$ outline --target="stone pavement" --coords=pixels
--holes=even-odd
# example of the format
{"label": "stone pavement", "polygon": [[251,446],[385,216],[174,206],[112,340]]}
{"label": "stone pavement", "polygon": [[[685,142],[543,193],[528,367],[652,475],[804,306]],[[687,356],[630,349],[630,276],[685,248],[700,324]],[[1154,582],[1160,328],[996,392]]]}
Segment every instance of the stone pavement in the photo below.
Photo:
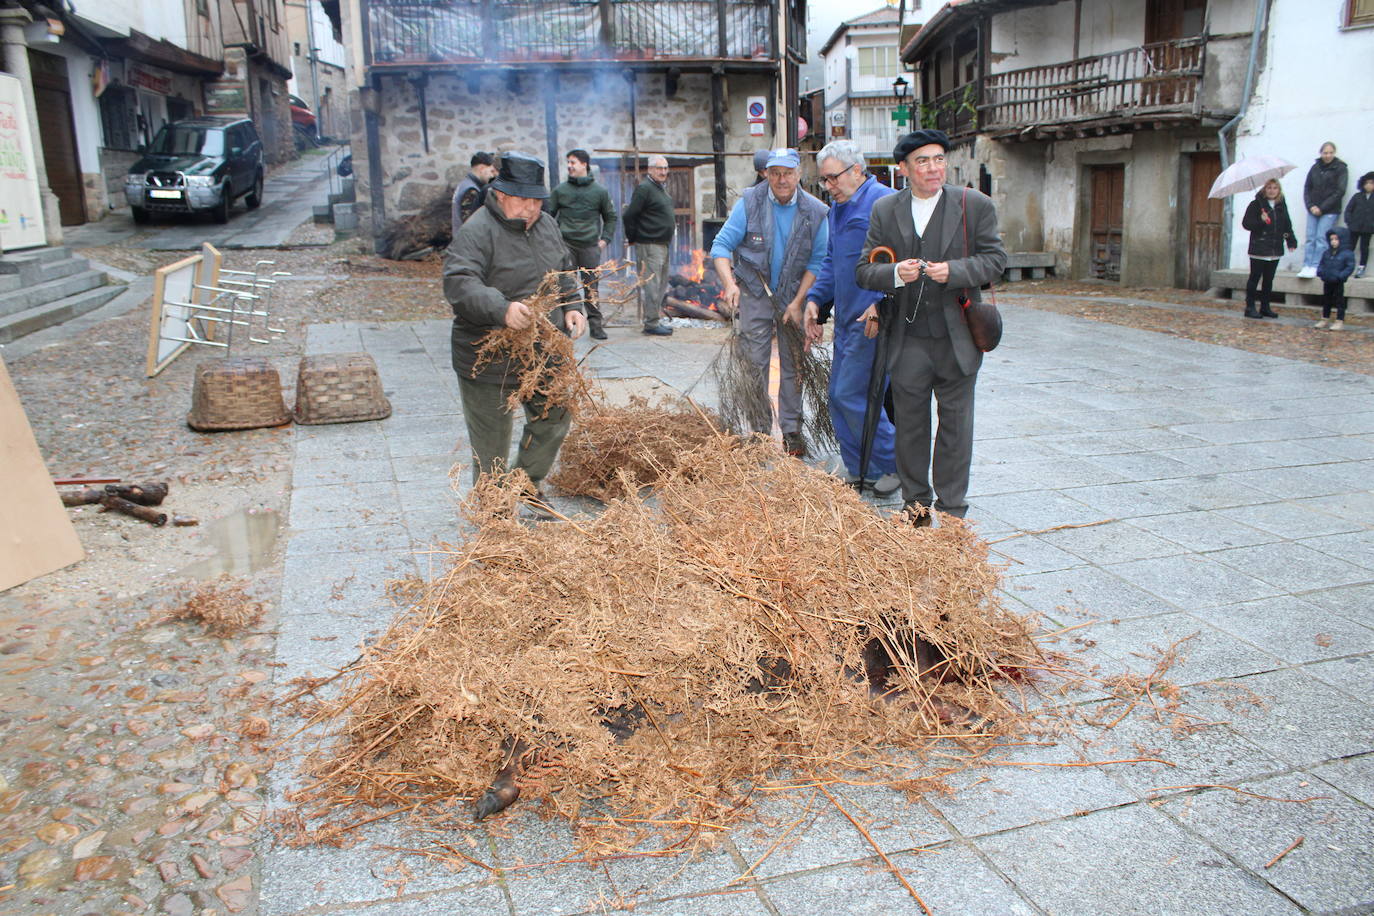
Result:
{"label": "stone pavement", "polygon": [[[1374,431],[1374,378],[1065,316],[1008,306],[1005,344],[985,361],[980,387],[971,517],[1007,564],[1005,598],[1016,611],[1041,614],[1047,632],[1089,623],[1060,639],[1107,674],[1150,671],[1149,650],[1191,636],[1168,678],[1184,686],[1184,710],[1216,725],[1178,737],[1139,714],[1108,731],[1002,749],[1002,763],[954,776],[955,793],[910,803],[886,789],[846,788],[837,794],[936,914],[1257,914],[1374,912]],[[384,577],[431,568],[430,542],[457,534],[448,468],[467,459],[445,322],[313,325],[306,346],[311,353],[366,349],[376,358],[395,413],[377,423],[298,428],[278,647],[277,684],[309,670],[319,675],[352,659],[359,639],[384,627],[392,611],[381,592]],[[613,911],[633,903],[636,914],[889,914],[922,912],[859,832],[822,797],[762,802],[759,824],[737,828],[719,850],[693,862],[640,860],[516,869],[496,879],[472,868],[457,874],[408,858],[411,879],[398,895],[393,885],[399,829],[381,825],[351,850],[265,848],[259,912],[266,914],[551,914]],[[696,382],[721,339],[708,332],[656,339],[616,328],[587,362],[603,378],[653,376],[682,390]],[[572,851],[568,829],[519,807],[473,837],[472,855],[495,867],[554,862]],[[1173,763],[1062,765],[1155,756]],[[276,798],[294,782],[283,764],[272,774]],[[1074,699],[1091,706],[1100,696],[1085,690]]]}
{"label": "stone pavement", "polygon": [[302,223],[311,219],[313,207],[327,203],[329,183],[324,167],[325,156],[313,153],[288,167],[268,175],[265,182],[263,204],[256,210],[248,210],[241,197],[233,204],[228,224],[215,224],[206,216],[155,217],[153,222],[140,226],[133,223],[128,207],[107,213],[104,219],[81,226],[64,228],[64,243],[79,248],[119,244],[141,234],[132,244],[146,249],[163,251],[198,250],[205,240],[223,250],[242,248],[268,248],[281,246]]}

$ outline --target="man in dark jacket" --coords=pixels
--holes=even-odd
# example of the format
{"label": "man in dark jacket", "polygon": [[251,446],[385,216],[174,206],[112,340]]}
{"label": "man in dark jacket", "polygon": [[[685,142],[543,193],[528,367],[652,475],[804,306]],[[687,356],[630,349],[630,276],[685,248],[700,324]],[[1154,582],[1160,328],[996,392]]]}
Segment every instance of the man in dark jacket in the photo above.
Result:
{"label": "man in dark jacket", "polygon": [[[542,161],[524,153],[503,153],[498,176],[491,184],[482,208],[470,218],[451,243],[445,257],[443,289],[455,315],[451,335],[452,363],[459,379],[459,390],[473,458],[473,481],[482,473],[500,472],[511,468],[525,470],[535,488],[526,503],[537,517],[550,517],[538,486],[551,468],[571,421],[566,411],[556,408],[547,410],[542,396],[524,402],[525,426],[514,466],[508,464],[514,417],[507,400],[517,381],[517,369],[500,357],[475,372],[476,350],[483,338],[496,328],[526,329],[537,317],[526,302],[549,271],[572,271],[571,259],[555,221],[540,208],[547,195]],[[563,297],[547,314],[550,320],[575,339],[587,326],[570,274],[560,279]]]}
{"label": "man in dark jacket", "polygon": [[590,175],[590,158],[587,150],[575,149],[568,153],[566,161],[569,178],[555,188],[550,197],[547,211],[556,217],[564,241],[580,274],[590,336],[603,341],[607,336],[603,328],[603,316],[597,304],[597,287],[599,279],[596,269],[600,266],[602,253],[613,236],[617,222],[617,215],[608,191]]}
{"label": "man in dark jacket", "polygon": [[1319,157],[1309,170],[1304,187],[1304,203],[1308,212],[1307,229],[1304,253],[1304,266],[1297,276],[1306,279],[1316,278],[1317,268],[1326,245],[1326,235],[1339,218],[1348,182],[1348,172],[1346,164],[1336,157],[1336,146],[1328,141],[1322,145]]}
{"label": "man in dark jacket", "polygon": [[1353,276],[1358,279],[1364,275],[1368,262],[1371,236],[1374,232],[1374,172],[1368,172],[1360,178],[1359,186],[1347,205],[1345,212],[1345,222],[1353,237],[1353,246],[1357,251],[1358,265]]}
{"label": "man in dark jacket", "polygon": [[[980,287],[1001,277],[1007,261],[993,202],[981,192],[945,183],[948,137],[943,131],[922,129],[906,134],[895,147],[893,157],[907,178],[911,192],[886,196],[873,205],[867,237],[856,271],[859,287],[894,293],[899,316],[881,331],[889,335],[888,368],[896,413],[896,464],[906,508],[917,527],[931,525],[931,508],[964,518],[973,444],[974,392],[982,358],[962,315],[961,298],[980,299]],[[893,249],[898,263],[869,263],[869,254],[879,245]],[[938,432],[931,452],[931,396],[938,407]],[[863,316],[877,334],[877,309],[872,307]]]}
{"label": "man in dark jacket", "polygon": [[640,284],[641,317],[645,334],[663,336],[672,335],[672,328],[662,323],[662,306],[667,276],[670,245],[675,227],[674,202],[667,192],[668,163],[664,156],[655,155],[648,158],[648,176],[636,189],[622,215],[626,241],[635,246],[636,271]]}
{"label": "man in dark jacket", "polygon": [[459,229],[482,205],[487,184],[496,176],[497,170],[493,154],[479,151],[471,156],[469,173],[456,188],[452,200],[452,231],[455,236]]}

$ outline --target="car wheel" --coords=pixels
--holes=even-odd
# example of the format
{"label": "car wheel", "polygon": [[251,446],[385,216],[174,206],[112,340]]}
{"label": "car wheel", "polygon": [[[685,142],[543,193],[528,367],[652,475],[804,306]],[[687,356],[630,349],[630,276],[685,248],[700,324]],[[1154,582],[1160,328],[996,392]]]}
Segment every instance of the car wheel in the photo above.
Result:
{"label": "car wheel", "polygon": [[250,209],[256,209],[261,205],[263,197],[263,186],[264,182],[262,174],[258,173],[252,188],[245,197],[245,204]]}
{"label": "car wheel", "polygon": [[215,222],[221,224],[228,223],[231,204],[232,192],[227,180],[221,188],[220,202],[212,209],[212,217]]}
{"label": "car wheel", "polygon": [[145,207],[131,206],[131,211],[133,222],[137,224],[146,224],[149,220],[149,213]]}

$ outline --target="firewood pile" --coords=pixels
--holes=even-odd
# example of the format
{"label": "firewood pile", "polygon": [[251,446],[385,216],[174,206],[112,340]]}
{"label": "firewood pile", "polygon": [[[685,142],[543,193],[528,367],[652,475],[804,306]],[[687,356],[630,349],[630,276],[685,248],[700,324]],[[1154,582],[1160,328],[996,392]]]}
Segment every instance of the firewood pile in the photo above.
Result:
{"label": "firewood pile", "polygon": [[996,736],[1018,732],[1027,720],[1015,698],[1019,673],[1045,663],[1027,621],[1000,607],[986,545],[957,519],[919,530],[896,518],[884,518],[831,475],[781,456],[770,442],[712,435],[659,482],[651,501],[632,492],[610,502],[599,516],[528,526],[515,517],[521,482],[483,477],[464,506],[475,532],[452,550],[445,573],[399,590],[408,603],[392,625],[339,680],[336,694],[313,705],[312,726],[324,737],[304,765],[311,782],[294,797],[315,842],[346,842],[350,829],[391,815],[424,813],[450,824],[468,821],[474,799],[489,813],[517,796],[573,823],[589,850],[625,850],[651,836],[682,849],[714,838],[748,815],[755,791],[824,780],[921,788],[927,752],[957,746],[960,760],[974,759]]}

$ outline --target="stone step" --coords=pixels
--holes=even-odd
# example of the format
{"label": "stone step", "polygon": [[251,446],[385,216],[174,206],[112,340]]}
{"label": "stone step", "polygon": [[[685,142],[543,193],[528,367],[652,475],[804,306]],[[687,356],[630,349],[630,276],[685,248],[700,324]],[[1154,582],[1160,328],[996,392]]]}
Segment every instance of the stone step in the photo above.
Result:
{"label": "stone step", "polygon": [[121,285],[95,287],[55,301],[36,306],[14,314],[0,317],[0,344],[7,343],[26,335],[64,322],[100,307],[120,294],[126,288]]}
{"label": "stone step", "polygon": [[13,315],[32,308],[61,300],[73,295],[104,285],[107,279],[103,272],[91,270],[84,271],[65,277],[35,284],[7,293],[0,297],[0,316]]}
{"label": "stone step", "polygon": [[333,208],[329,203],[324,205],[317,205],[312,208],[313,218],[313,222],[319,224],[325,224],[333,222]]}
{"label": "stone step", "polygon": [[73,275],[90,269],[88,259],[74,257],[63,260],[51,261],[39,264],[40,272],[40,282],[45,282]]}
{"label": "stone step", "polygon": [[18,275],[12,274],[0,274],[0,297],[14,290],[20,289],[24,285],[22,280]]}
{"label": "stone step", "polygon": [[0,258],[0,273],[19,273],[18,265],[27,262],[38,264],[62,260],[71,257],[71,249],[65,246],[55,246],[10,253]]}
{"label": "stone step", "polygon": [[[1321,307],[1323,286],[1320,279],[1300,279],[1292,271],[1281,271],[1274,278],[1274,303],[1294,306],[1302,305]],[[1344,284],[1348,311],[1369,313],[1374,311],[1374,275],[1356,279],[1350,279]],[[1210,283],[1214,293],[1243,300],[1249,274],[1248,269],[1225,269],[1213,271],[1210,277]]]}

